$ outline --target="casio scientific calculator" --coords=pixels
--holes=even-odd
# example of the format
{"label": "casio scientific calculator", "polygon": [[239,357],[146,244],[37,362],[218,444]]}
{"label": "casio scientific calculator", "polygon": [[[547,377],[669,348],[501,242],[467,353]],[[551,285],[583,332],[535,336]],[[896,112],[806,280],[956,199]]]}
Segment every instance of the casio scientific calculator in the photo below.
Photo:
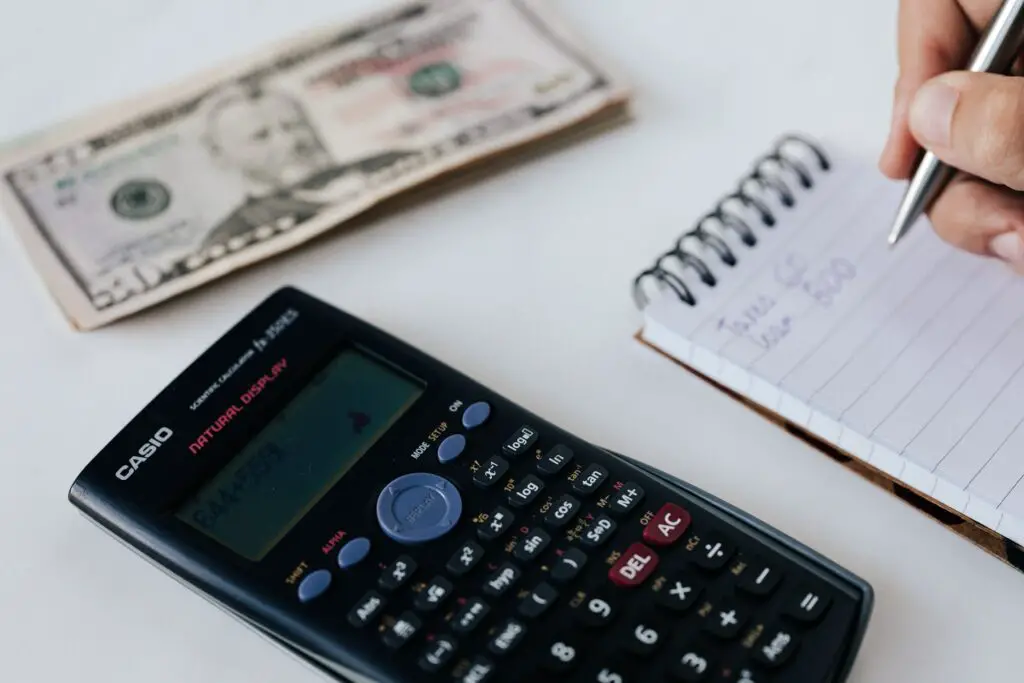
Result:
{"label": "casio scientific calculator", "polygon": [[179,375],[90,462],[70,489],[69,498],[85,515],[160,568],[335,680],[363,683],[563,681],[619,683],[676,681],[822,683],[846,680],[872,610],[872,590],[866,581],[720,500],[634,460],[592,445],[380,330],[292,287],[271,295]]}

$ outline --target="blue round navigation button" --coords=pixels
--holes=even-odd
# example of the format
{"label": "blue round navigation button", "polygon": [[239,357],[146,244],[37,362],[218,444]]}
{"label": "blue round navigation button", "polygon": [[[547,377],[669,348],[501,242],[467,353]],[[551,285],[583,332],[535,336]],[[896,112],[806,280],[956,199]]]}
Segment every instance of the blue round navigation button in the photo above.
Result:
{"label": "blue round navigation button", "polygon": [[404,544],[422,543],[436,539],[451,530],[459,520],[462,510],[462,499],[456,487],[449,481],[435,474],[421,472],[406,474],[395,479],[382,490],[377,500],[377,514],[378,522],[385,534],[394,540]]}
{"label": "blue round navigation button", "polygon": [[345,544],[339,552],[337,559],[339,567],[344,569],[352,566],[363,560],[369,552],[371,544],[368,538],[356,538]]}
{"label": "blue round navigation button", "polygon": [[472,429],[481,425],[489,418],[491,411],[491,407],[486,401],[481,401],[472,404],[465,409],[462,418],[462,424],[467,429]]}

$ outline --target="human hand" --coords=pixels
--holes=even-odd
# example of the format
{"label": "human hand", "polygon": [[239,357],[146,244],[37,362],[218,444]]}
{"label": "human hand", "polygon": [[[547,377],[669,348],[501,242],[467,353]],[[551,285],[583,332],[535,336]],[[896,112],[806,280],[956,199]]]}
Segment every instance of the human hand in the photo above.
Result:
{"label": "human hand", "polygon": [[1024,274],[1024,77],[962,72],[980,36],[1000,6],[1000,0],[900,0],[898,54],[900,75],[895,89],[892,128],[878,166],[890,178],[907,179],[913,171],[919,150],[923,147],[960,172],[935,201],[928,213],[938,235],[949,243],[971,252],[999,257]]}

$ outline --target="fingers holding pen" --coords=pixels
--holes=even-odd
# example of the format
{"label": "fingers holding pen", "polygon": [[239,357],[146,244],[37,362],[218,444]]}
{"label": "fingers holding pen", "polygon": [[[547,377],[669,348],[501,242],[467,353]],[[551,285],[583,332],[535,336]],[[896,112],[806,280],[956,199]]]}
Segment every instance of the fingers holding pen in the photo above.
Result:
{"label": "fingers holding pen", "polygon": [[995,257],[1004,261],[1018,272],[1024,274],[1024,195],[970,176],[959,174],[936,200],[929,212],[929,218],[936,232],[942,239],[956,247],[972,253]]}

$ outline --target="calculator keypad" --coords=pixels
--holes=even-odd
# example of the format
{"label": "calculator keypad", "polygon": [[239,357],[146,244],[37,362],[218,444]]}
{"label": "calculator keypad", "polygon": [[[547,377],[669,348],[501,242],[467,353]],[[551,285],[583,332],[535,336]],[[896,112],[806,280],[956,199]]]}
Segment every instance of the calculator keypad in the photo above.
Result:
{"label": "calculator keypad", "polygon": [[780,680],[811,683],[827,679],[801,677],[803,659],[829,660],[823,642],[837,649],[843,640],[819,635],[823,628],[836,633],[851,624],[856,605],[786,557],[773,553],[761,540],[723,522],[714,512],[634,472],[622,477],[612,461],[593,456],[587,448],[546,441],[545,435],[531,425],[504,426],[502,416],[477,402],[461,456],[442,464],[438,474],[452,481],[463,495],[463,518],[446,536],[381,562],[376,586],[347,609],[347,625],[375,635],[400,658],[408,648],[421,676],[446,682],[579,681],[610,683],[689,681],[752,683]]}

